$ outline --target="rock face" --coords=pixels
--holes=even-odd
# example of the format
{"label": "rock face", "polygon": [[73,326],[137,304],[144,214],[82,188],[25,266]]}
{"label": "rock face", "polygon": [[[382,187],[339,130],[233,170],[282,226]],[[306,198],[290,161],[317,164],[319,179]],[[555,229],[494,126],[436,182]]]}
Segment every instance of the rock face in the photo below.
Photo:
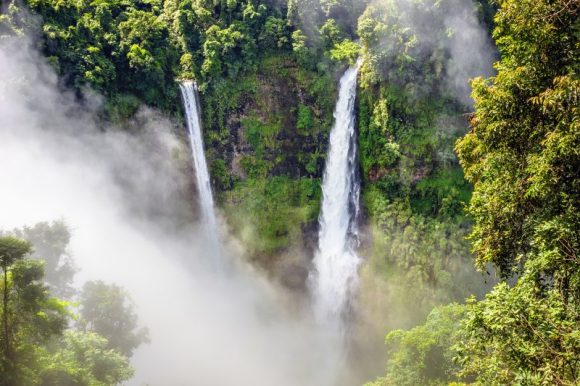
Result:
{"label": "rock face", "polygon": [[[220,97],[221,87],[209,89],[203,99],[206,128],[212,160],[222,159],[227,165],[233,177],[245,181],[249,168],[241,166],[243,157],[252,157],[269,162],[267,176],[288,176],[292,178],[308,177],[321,178],[329,132],[332,124],[332,113],[336,91],[336,79],[302,68],[292,60],[277,56],[264,61],[256,72],[231,85],[235,95]],[[224,109],[223,98],[231,98],[231,105]]]}
{"label": "rock face", "polygon": [[[321,196],[320,181],[322,176],[336,94],[337,79],[300,66],[294,61],[282,56],[264,59],[253,73],[235,81],[212,85],[202,92],[205,139],[213,186],[219,206],[232,234],[243,242],[250,258],[261,266],[285,276],[288,272],[288,258],[297,269],[289,269],[294,272],[303,271],[311,259],[316,242],[317,222]],[[306,275],[290,275],[294,278],[282,282],[293,288],[302,287]],[[283,266],[278,263],[287,260]]]}

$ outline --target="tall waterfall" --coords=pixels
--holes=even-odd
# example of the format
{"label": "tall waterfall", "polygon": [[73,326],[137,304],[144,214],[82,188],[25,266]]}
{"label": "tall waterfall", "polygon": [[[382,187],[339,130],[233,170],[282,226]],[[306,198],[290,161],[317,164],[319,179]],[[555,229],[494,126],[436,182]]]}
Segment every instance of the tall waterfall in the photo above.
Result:
{"label": "tall waterfall", "polygon": [[341,79],[339,97],[334,114],[335,122],[330,134],[330,146],[327,156],[322,188],[323,192],[322,208],[319,220],[319,247],[314,259],[315,271],[310,277],[313,295],[315,313],[319,322],[343,332],[344,321],[348,311],[349,301],[358,288],[358,268],[360,260],[355,251],[357,240],[357,219],[359,212],[360,185],[357,174],[357,157],[355,123],[355,106],[358,65],[348,69]]}
{"label": "tall waterfall", "polygon": [[193,167],[195,171],[197,184],[199,195],[199,201],[203,223],[209,238],[213,240],[217,241],[217,223],[214,208],[214,204],[207,164],[205,156],[201,126],[200,109],[200,105],[198,99],[197,85],[192,81],[183,81],[180,86],[186,112],[187,123],[192,152]]}

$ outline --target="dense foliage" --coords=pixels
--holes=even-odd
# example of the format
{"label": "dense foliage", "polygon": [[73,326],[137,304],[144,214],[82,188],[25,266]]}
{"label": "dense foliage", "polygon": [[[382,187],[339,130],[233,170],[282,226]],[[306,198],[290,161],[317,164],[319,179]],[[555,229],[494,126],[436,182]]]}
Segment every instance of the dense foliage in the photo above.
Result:
{"label": "dense foliage", "polygon": [[[13,231],[0,237],[0,253],[2,302],[0,308],[2,327],[0,334],[0,385],[7,386],[52,385],[78,385],[105,386],[118,384],[132,377],[133,371],[129,363],[129,358],[134,348],[147,340],[146,330],[138,329],[137,318],[127,294],[118,286],[95,282],[87,282],[80,297],[81,311],[77,316],[74,307],[77,298],[70,284],[73,275],[68,275],[74,263],[67,249],[70,233],[66,225],[60,222],[38,224]],[[31,242],[12,235],[29,235]],[[45,276],[45,269],[51,269],[52,275]],[[67,299],[56,298],[57,292]],[[74,320],[80,328],[71,327]],[[59,272],[66,272],[66,275],[55,275]],[[58,267],[67,267],[60,271]]]}
{"label": "dense foliage", "polygon": [[[378,313],[386,313],[396,309],[401,315],[410,314],[410,319],[401,318],[402,325],[413,323],[417,315],[424,317],[433,306],[453,300],[460,301],[469,294],[483,290],[483,280],[471,268],[469,246],[465,238],[470,228],[470,222],[463,213],[463,206],[470,200],[471,188],[465,180],[453,148],[456,140],[468,130],[464,113],[470,109],[468,102],[454,86],[459,75],[454,73],[453,49],[459,44],[460,37],[471,19],[474,26],[484,21],[484,14],[458,1],[425,1],[408,2],[386,1],[368,6],[358,21],[358,34],[361,40],[363,61],[360,78],[360,94],[358,106],[360,158],[364,185],[363,200],[371,220],[373,241],[369,265],[366,269],[369,297],[375,297],[377,291],[384,292],[386,287],[397,304],[388,301]],[[466,11],[464,24],[452,25],[449,16],[464,6]],[[415,303],[415,316],[407,310],[407,301]],[[467,74],[461,74],[467,83]]]}
{"label": "dense foliage", "polygon": [[578,259],[580,219],[579,197],[580,135],[578,100],[579,40],[578,3],[566,1],[521,1],[503,0],[495,19],[494,36],[502,57],[496,65],[497,75],[488,79],[476,79],[473,83],[475,112],[471,119],[472,130],[457,143],[457,150],[468,181],[474,184],[474,191],[467,210],[476,222],[471,235],[477,266],[481,269],[492,263],[504,279],[481,301],[471,297],[466,305],[458,309],[446,340],[440,348],[444,360],[429,362],[431,344],[419,345],[415,339],[422,332],[422,343],[438,338],[447,321],[433,328],[433,319],[440,311],[434,309],[426,324],[411,330],[391,333],[386,341],[394,352],[387,365],[387,376],[375,384],[382,385],[413,385],[420,381],[421,374],[447,374],[428,379],[436,384],[446,384],[453,381],[481,385],[577,385],[580,379],[580,263]]}
{"label": "dense foliage", "polygon": [[67,248],[70,241],[70,233],[68,228],[64,222],[60,221],[56,221],[51,223],[43,222],[36,224],[31,227],[26,226],[21,229],[14,230],[14,234],[21,239],[28,240],[34,247],[31,257],[44,260],[44,280],[49,286],[52,293],[59,297],[68,298],[74,293],[72,286],[72,282],[76,269],[74,262]]}
{"label": "dense foliage", "polygon": [[428,316],[425,324],[413,328],[409,330],[394,330],[387,335],[386,340],[390,354],[387,366],[386,376],[366,385],[368,386],[405,385],[447,385],[457,379],[456,373],[460,370],[460,366],[455,363],[453,359],[456,354],[449,342],[458,341],[461,336],[460,322],[465,314],[465,308],[457,303],[434,308]]}
{"label": "dense foliage", "polygon": [[487,80],[479,79],[473,82],[476,111],[472,121],[472,131],[456,145],[468,180],[476,186],[468,210],[475,220],[475,226],[471,236],[478,266],[492,262],[505,277],[517,276],[516,285],[499,284],[481,303],[471,303],[465,327],[469,337],[462,344],[461,352],[466,374],[474,374],[480,382],[488,384],[524,383],[573,385],[580,381],[580,264],[578,257],[580,246],[580,165],[579,50],[579,3],[566,1],[501,1],[494,36],[502,54],[497,76]]}
{"label": "dense foliage", "polygon": [[[504,0],[492,1],[428,0],[399,1],[331,0],[30,0],[1,4],[0,36],[35,24],[34,19],[19,11],[26,7],[41,17],[42,48],[65,88],[73,88],[81,99],[87,86],[105,95],[103,119],[120,122],[130,118],[142,102],[181,117],[177,80],[194,78],[200,87],[207,154],[217,201],[234,235],[242,241],[252,259],[282,277],[289,265],[307,266],[313,248],[321,195],[320,187],[339,74],[361,57],[357,106],[360,167],[369,240],[363,239],[361,254],[369,259],[362,271],[361,315],[393,330],[386,338],[389,356],[385,375],[373,385],[474,384],[574,385],[580,381],[580,293],[578,172],[580,168],[578,1],[561,0]],[[0,371],[6,384],[116,384],[132,376],[127,358],[147,338],[122,288],[100,282],[87,283],[79,298],[70,285],[76,268],[66,248],[70,237],[66,226],[59,222],[26,227],[0,239],[3,291]],[[496,75],[472,81],[474,107],[458,80],[466,78],[457,49],[474,35],[466,20],[487,27],[500,52]],[[484,279],[472,268],[472,251],[479,271],[496,270],[502,280],[483,299]],[[75,328],[69,328],[73,298],[81,302]],[[469,294],[476,294],[464,305],[449,302],[462,302]],[[303,289],[304,274],[296,286]]]}

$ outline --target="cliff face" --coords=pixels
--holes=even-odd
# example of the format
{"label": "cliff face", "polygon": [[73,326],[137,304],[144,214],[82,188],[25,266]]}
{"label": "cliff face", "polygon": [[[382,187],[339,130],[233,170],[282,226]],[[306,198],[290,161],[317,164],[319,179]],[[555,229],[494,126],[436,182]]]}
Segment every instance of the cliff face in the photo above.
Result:
{"label": "cliff face", "polygon": [[[493,10],[482,0],[479,9],[469,2],[423,0],[409,2],[325,1],[319,0],[196,2],[173,0],[146,3],[108,2],[95,6],[90,0],[63,4],[50,0],[39,2],[28,0],[29,7],[42,16],[43,51],[60,76],[63,86],[79,91],[88,86],[105,95],[105,118],[116,122],[130,119],[144,102],[172,116],[181,110],[176,79],[196,79],[201,89],[206,152],[218,208],[232,233],[257,265],[288,278],[290,286],[303,287],[306,269],[317,240],[317,221],[321,198],[320,184],[331,126],[338,78],[347,63],[362,55],[358,100],[359,152],[366,231],[363,255],[368,261],[362,272],[363,284],[379,287],[387,282],[394,297],[421,304],[424,312],[437,302],[463,298],[471,278],[456,280],[472,262],[466,237],[471,224],[462,211],[472,189],[465,181],[454,151],[454,143],[468,129],[465,114],[470,112],[467,78],[480,74],[487,57],[486,33],[481,27]],[[23,29],[26,23],[13,10],[0,23]],[[385,308],[396,311],[391,301]]]}
{"label": "cliff face", "polygon": [[[217,201],[231,231],[244,245],[251,259],[270,270],[280,266],[300,266],[289,269],[293,272],[303,272],[307,260],[316,244],[316,226],[321,196],[320,186],[336,94],[336,77],[340,73],[322,72],[302,67],[289,56],[268,56],[258,64],[256,70],[235,81],[224,80],[208,86],[202,96],[207,153]],[[290,278],[291,286],[299,285],[302,279]]]}

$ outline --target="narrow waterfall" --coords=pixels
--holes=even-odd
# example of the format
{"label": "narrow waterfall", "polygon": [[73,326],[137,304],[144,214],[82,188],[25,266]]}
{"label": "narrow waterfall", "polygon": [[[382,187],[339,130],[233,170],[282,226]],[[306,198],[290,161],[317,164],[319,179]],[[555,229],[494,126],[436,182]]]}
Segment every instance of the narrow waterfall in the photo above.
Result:
{"label": "narrow waterfall", "polygon": [[357,242],[357,219],[359,211],[360,186],[357,174],[357,152],[355,122],[355,106],[358,66],[348,69],[341,79],[338,99],[334,114],[335,122],[330,134],[330,143],[323,180],[323,198],[319,224],[319,246],[314,260],[315,272],[311,273],[310,281],[312,288],[315,314],[319,322],[327,326],[332,326],[339,332],[344,332],[344,324],[348,311],[349,302],[358,287],[358,268],[360,260],[355,251]]}
{"label": "narrow waterfall", "polygon": [[217,223],[214,208],[214,204],[210,181],[210,177],[205,156],[201,126],[200,107],[198,99],[197,85],[192,81],[185,81],[180,83],[180,87],[186,112],[187,123],[192,152],[192,157],[193,167],[196,175],[196,179],[199,195],[199,201],[203,223],[209,239],[217,242]]}

